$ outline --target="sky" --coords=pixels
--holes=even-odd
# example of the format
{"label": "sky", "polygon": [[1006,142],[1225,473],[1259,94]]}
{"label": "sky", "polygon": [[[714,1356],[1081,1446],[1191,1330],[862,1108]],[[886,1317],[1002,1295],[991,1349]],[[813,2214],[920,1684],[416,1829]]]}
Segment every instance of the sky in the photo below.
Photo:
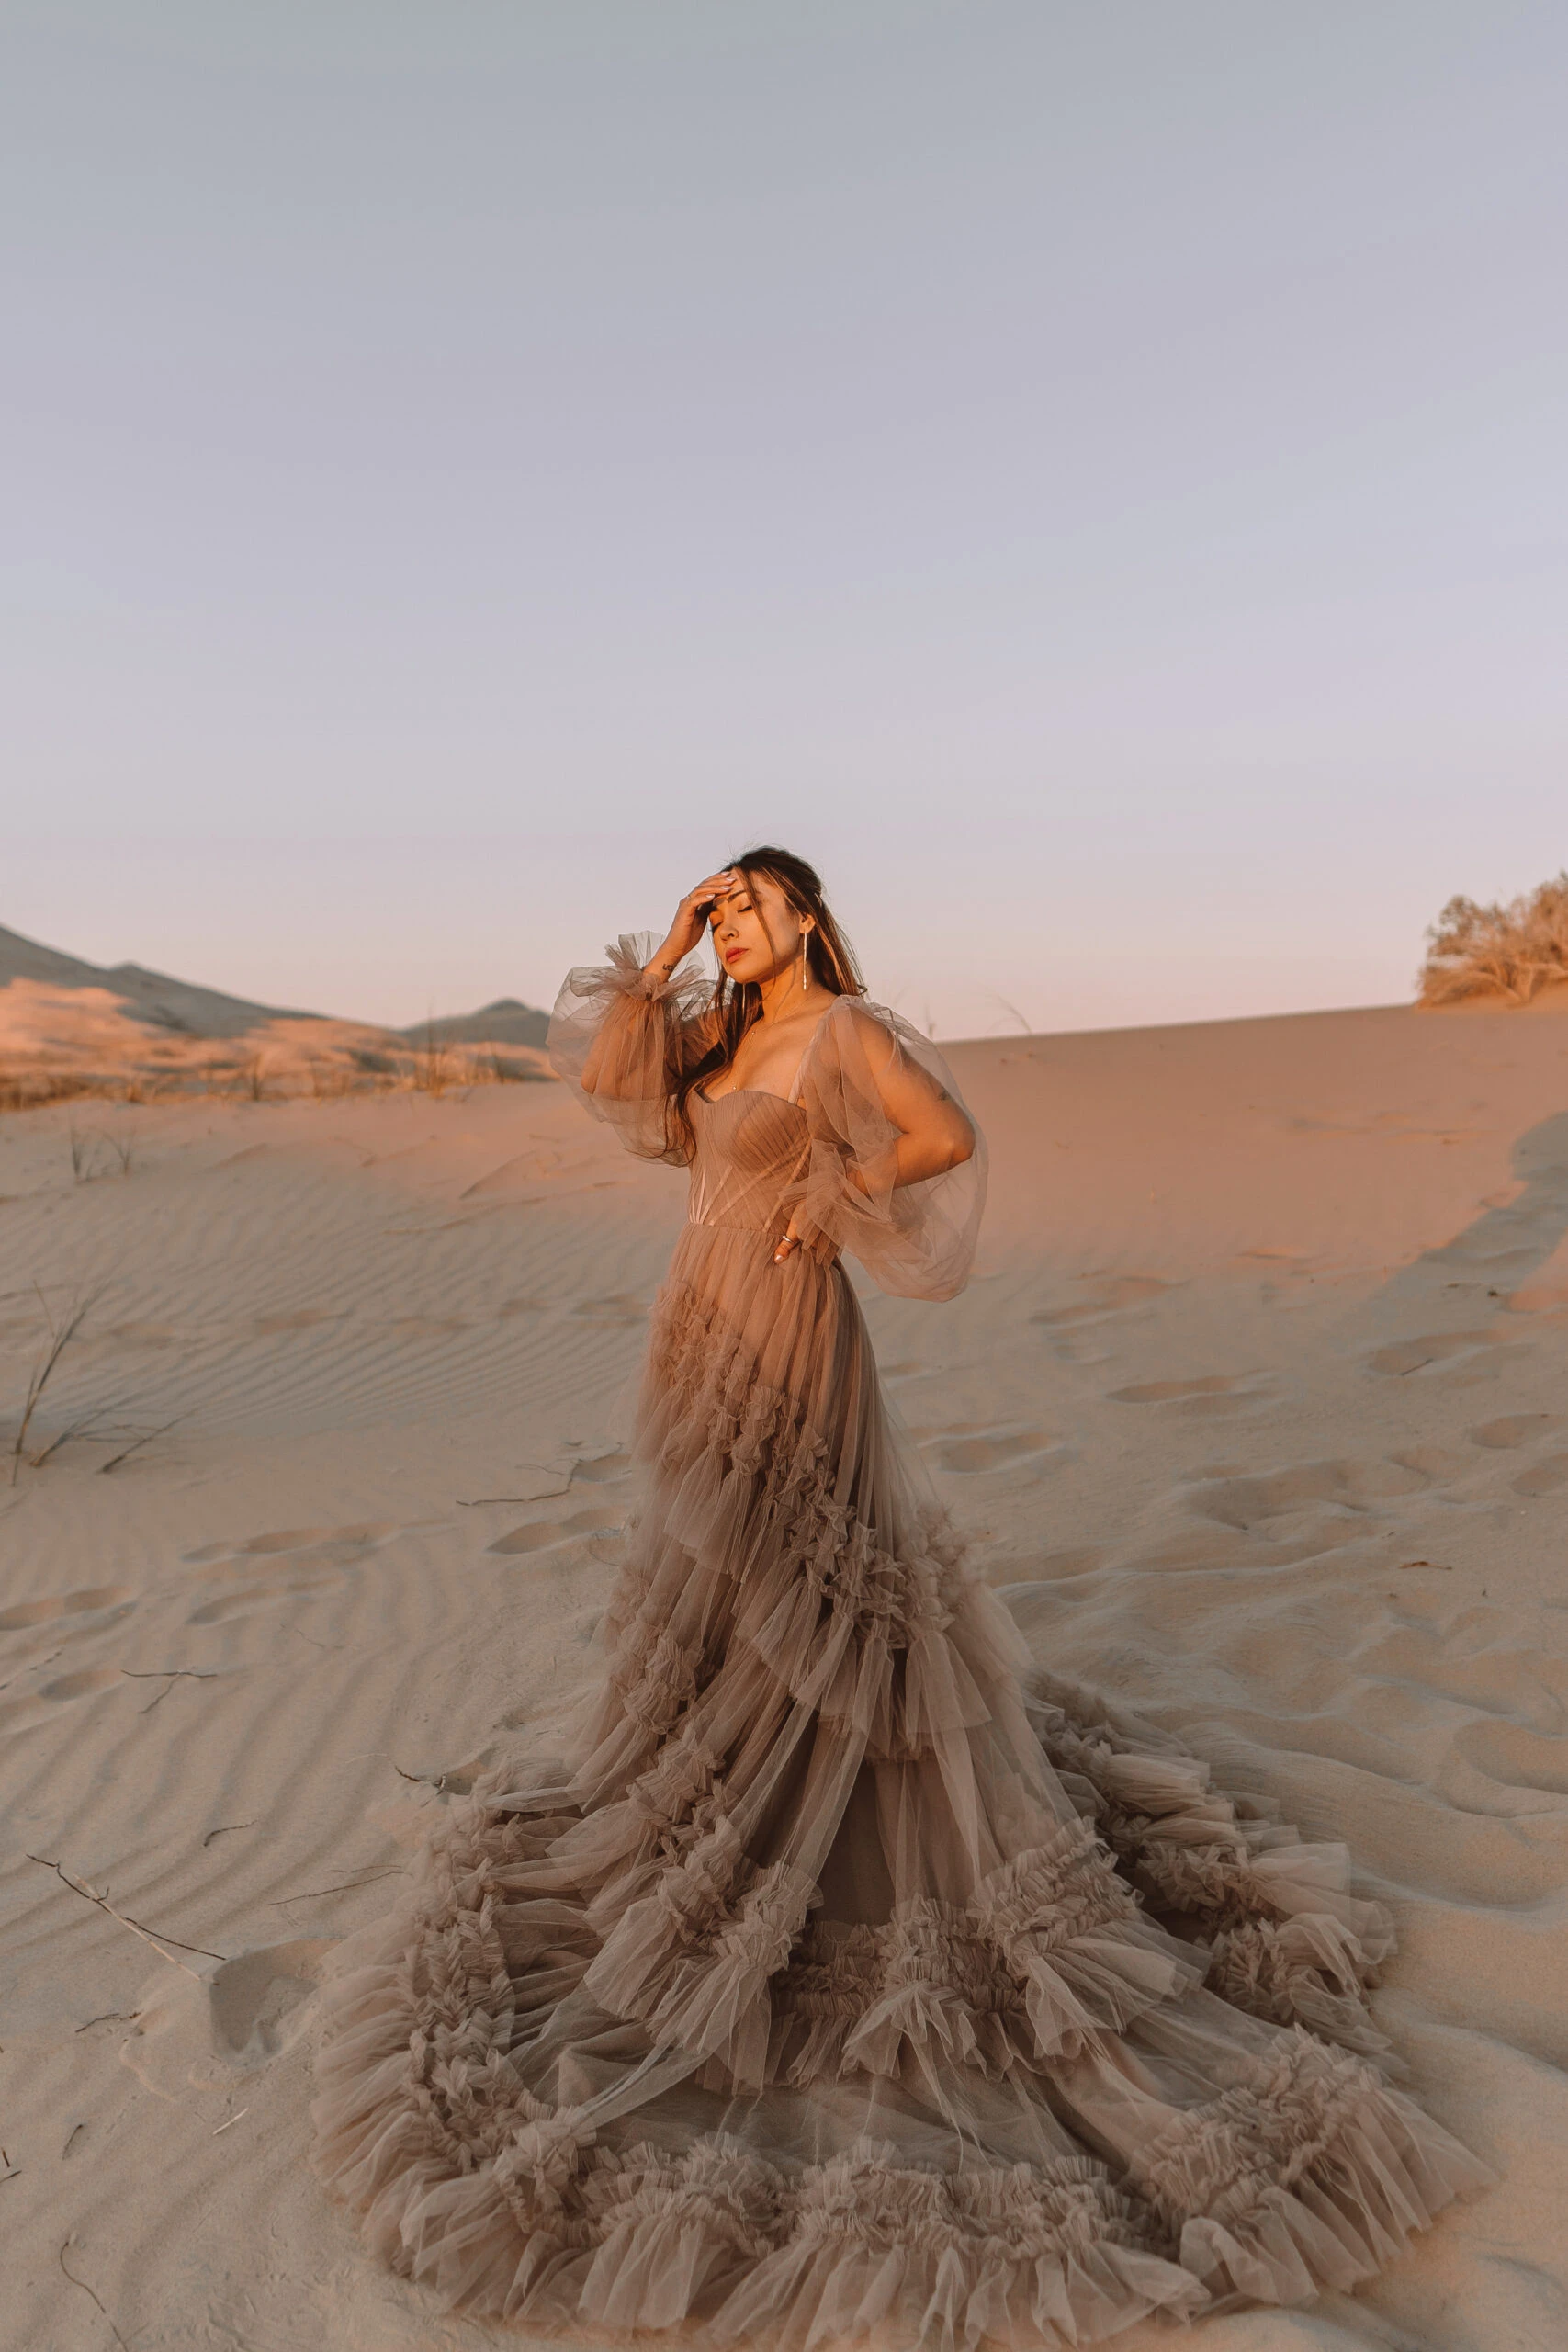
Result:
{"label": "sky", "polygon": [[879,996],[942,1035],[1209,1018],[1402,999],[1449,895],[1511,896],[1568,865],[1568,143],[1561,135],[1568,17],[1559,0],[9,0],[0,18],[0,923],[97,962],[131,959],[245,996],[400,1024],[512,994],[540,1004],[619,932],[664,931],[682,890],[758,839],[817,862]]}

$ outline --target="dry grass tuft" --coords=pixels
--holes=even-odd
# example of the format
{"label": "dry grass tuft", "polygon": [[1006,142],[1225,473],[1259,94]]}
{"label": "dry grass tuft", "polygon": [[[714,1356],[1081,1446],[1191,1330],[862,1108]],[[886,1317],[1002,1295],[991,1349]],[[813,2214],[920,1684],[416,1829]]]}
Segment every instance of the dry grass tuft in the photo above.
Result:
{"label": "dry grass tuft", "polygon": [[67,1440],[81,1433],[87,1424],[84,1421],[74,1424],[37,1453],[28,1453],[28,1439],[35,1412],[65,1349],[76,1339],[86,1317],[107,1286],[102,1283],[89,1292],[78,1291],[69,1301],[57,1320],[36,1282],[34,1285],[48,1331],[48,1344],[34,1367],[12,1451],[10,1482],[15,1487],[24,1459],[34,1468],[40,1467]]}
{"label": "dry grass tuft", "polygon": [[413,1089],[437,1098],[443,1096],[454,1083],[457,1076],[452,1052],[446,1039],[438,1034],[432,1019],[427,1024],[423,1042],[416,1050],[411,1080]]}
{"label": "dry grass tuft", "polygon": [[112,1172],[116,1167],[122,1177],[130,1175],[135,1156],[136,1139],[132,1131],[79,1130],[73,1119],[68,1130],[68,1140],[73,1183],[92,1182]]}
{"label": "dry grass tuft", "polygon": [[1512,1003],[1529,1003],[1543,987],[1568,980],[1568,873],[1566,869],[1552,880],[1509,902],[1483,905],[1461,895],[1450,899],[1428,934],[1430,944],[1418,981],[1418,1002],[1427,1007],[1440,1006],[1475,997],[1497,996]]}

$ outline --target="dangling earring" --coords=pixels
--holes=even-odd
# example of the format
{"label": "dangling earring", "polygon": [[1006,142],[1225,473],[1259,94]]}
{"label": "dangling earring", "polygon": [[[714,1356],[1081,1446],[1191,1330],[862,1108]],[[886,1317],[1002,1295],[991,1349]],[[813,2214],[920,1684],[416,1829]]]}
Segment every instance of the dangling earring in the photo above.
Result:
{"label": "dangling earring", "polygon": [[800,966],[800,985],[804,992],[808,987],[807,946],[807,933],[803,930],[801,933]]}

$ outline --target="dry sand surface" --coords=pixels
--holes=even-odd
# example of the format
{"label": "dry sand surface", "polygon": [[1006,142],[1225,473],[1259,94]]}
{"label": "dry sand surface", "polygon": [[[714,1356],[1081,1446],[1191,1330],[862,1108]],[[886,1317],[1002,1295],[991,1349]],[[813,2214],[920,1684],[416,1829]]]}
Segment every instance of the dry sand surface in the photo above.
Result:
{"label": "dry sand surface", "polygon": [[[14,1429],[49,1307],[95,1296],[32,1419],[28,1452],[87,1427],[0,1494],[0,1758],[7,1826],[0,1957],[5,2346],[32,2352],[428,2352],[508,2340],[448,2316],[372,2265],[306,2168],[314,1981],[324,1951],[389,1899],[422,1823],[591,1666],[628,1490],[614,1419],[683,1203],[678,1176],[627,1161],[558,1088],[536,1085],[361,1100],[57,1106],[0,1119],[0,1399]],[[994,1141],[995,1204],[977,1280],[951,1306],[868,1303],[890,1394],[1043,1660],[1139,1705],[1315,1835],[1346,1838],[1404,1936],[1377,2007],[1429,2106],[1505,2172],[1359,2298],[1298,2314],[1240,2312],[1194,2328],[1191,2352],[1386,2346],[1416,2352],[1562,2352],[1568,2340],[1568,1941],[1562,1889],[1568,1842],[1568,1016],[1551,1004],[1526,1012],[1378,1012],[960,1046],[953,1058]],[[89,1181],[73,1181],[68,1126],[87,1109],[106,1142]],[[166,1942],[163,1954],[27,1853],[61,1866]]]}
{"label": "dry sand surface", "polygon": [[513,1000],[502,999],[473,1014],[431,1020],[404,1031],[260,1005],[130,964],[97,967],[0,927],[0,1112],[62,1099],[157,1100],[186,1092],[210,1091],[255,1099],[309,1093],[318,1100],[401,1087],[439,1093],[464,1080],[517,1081],[548,1076],[542,1046],[547,1016]]}

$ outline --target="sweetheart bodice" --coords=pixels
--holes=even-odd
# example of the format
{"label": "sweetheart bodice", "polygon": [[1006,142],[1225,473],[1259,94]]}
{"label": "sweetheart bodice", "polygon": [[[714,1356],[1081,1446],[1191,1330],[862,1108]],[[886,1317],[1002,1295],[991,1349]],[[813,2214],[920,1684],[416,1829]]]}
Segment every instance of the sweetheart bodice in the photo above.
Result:
{"label": "sweetheart bodice", "polygon": [[695,1091],[688,1096],[694,1136],[688,1215],[694,1222],[769,1231],[788,1221],[781,1204],[785,1189],[798,1182],[809,1157],[809,1128],[799,1103],[760,1089],[733,1089],[713,1101]]}

